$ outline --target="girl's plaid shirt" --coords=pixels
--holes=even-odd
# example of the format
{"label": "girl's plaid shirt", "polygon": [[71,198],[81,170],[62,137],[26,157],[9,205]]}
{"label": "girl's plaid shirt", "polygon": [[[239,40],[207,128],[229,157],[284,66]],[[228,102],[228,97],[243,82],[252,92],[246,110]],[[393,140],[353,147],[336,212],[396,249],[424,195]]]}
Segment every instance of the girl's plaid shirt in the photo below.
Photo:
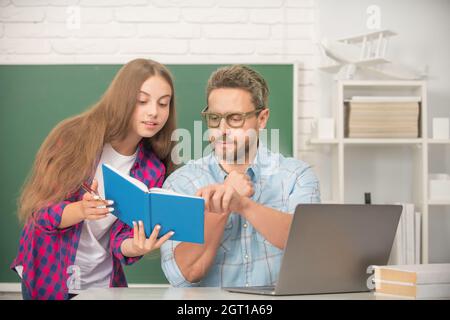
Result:
{"label": "girl's plaid shirt", "polygon": [[[85,191],[81,189],[63,201],[52,204],[34,213],[33,217],[26,222],[21,234],[18,253],[10,267],[15,271],[16,266],[23,265],[22,280],[33,299],[68,299],[68,280],[74,270],[73,266],[80,238],[83,222],[64,229],[58,229],[65,206],[73,202],[80,201]],[[117,220],[110,229],[110,252],[113,258],[113,266],[110,281],[110,287],[126,287],[127,284],[122,264],[128,265],[137,261],[141,257],[129,258],[124,256],[121,252],[120,248],[122,241],[133,236],[133,230],[127,225]],[[162,186],[166,169],[159,158],[141,142],[138,147],[137,157],[130,171],[131,176],[145,183],[149,188]]]}

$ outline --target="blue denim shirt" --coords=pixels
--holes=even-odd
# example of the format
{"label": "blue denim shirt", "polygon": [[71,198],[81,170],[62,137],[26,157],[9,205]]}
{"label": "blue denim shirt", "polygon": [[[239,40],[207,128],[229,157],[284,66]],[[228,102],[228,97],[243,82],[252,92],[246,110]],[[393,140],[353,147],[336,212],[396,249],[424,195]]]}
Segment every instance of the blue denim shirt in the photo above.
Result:
{"label": "blue denim shirt", "polygon": [[[166,241],[161,248],[161,260],[162,268],[167,278],[172,285],[177,287],[186,286],[224,286],[252,286],[273,285],[277,282],[283,251],[269,243],[249,222],[237,213],[231,213],[225,227],[223,236],[213,264],[203,279],[196,283],[191,283],[184,278],[174,258],[174,249],[181,242],[175,241]],[[278,153],[271,152],[265,146],[260,145],[253,164],[246,170],[254,186],[254,194],[251,198],[256,202],[265,206],[290,214],[294,213],[296,205],[300,203],[320,203],[319,182],[310,166],[304,162],[293,158],[287,158]],[[226,173],[221,169],[215,156],[212,152],[206,157],[196,160],[189,161],[186,165],[172,173],[166,180],[163,187],[179,193],[194,195],[198,189],[211,184],[222,183],[226,177]]]}

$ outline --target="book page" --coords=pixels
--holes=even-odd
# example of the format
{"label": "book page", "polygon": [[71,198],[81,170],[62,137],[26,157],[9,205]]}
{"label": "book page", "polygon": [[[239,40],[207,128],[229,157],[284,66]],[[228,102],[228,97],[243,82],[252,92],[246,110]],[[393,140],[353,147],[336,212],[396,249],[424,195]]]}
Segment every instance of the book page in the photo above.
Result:
{"label": "book page", "polygon": [[171,190],[167,189],[166,189],[155,187],[151,188],[149,190],[150,193],[162,193],[164,194],[169,193],[178,195],[177,193]]}
{"label": "book page", "polygon": [[147,193],[149,190],[147,186],[142,182],[128,175],[125,175],[120,172],[113,167],[107,164],[102,164],[104,165],[119,175],[133,184],[143,191]]}
{"label": "book page", "polygon": [[185,194],[177,193],[171,190],[167,189],[159,188],[155,187],[149,189],[149,193],[154,193],[170,195],[177,196],[192,198],[202,198],[200,197],[187,195]]}

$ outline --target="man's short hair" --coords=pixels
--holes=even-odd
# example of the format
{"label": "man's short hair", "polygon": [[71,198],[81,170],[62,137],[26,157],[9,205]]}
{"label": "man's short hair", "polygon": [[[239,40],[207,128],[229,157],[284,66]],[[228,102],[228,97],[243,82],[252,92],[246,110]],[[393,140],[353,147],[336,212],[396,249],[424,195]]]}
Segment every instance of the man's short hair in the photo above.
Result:
{"label": "man's short hair", "polygon": [[222,67],[216,70],[210,77],[207,84],[206,95],[207,101],[210,94],[214,89],[225,88],[237,88],[242,89],[250,93],[252,101],[256,109],[266,108],[268,105],[269,90],[266,82],[262,76],[256,71],[245,65],[232,65],[230,66]]}

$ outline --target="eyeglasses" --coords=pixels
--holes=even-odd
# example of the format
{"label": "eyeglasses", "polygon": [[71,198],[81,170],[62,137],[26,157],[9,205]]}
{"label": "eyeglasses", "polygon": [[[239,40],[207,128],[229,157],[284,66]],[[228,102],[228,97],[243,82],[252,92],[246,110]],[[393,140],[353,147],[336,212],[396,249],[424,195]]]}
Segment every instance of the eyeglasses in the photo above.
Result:
{"label": "eyeglasses", "polygon": [[257,115],[266,108],[263,107],[252,111],[246,112],[231,112],[223,114],[210,112],[206,112],[208,105],[202,110],[201,115],[204,117],[208,127],[213,128],[218,128],[223,117],[224,118],[228,126],[234,128],[241,128],[245,124],[245,120],[249,117],[255,114]]}

